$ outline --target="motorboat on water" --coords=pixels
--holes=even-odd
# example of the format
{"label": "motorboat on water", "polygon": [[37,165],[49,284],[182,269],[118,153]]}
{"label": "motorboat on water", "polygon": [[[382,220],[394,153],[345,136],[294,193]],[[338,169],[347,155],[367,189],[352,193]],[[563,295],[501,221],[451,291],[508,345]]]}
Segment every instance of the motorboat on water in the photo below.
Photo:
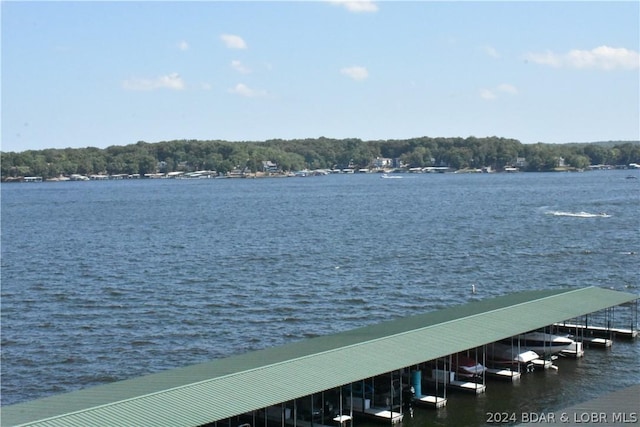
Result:
{"label": "motorboat on water", "polygon": [[556,335],[543,332],[529,332],[516,336],[518,337],[509,338],[500,341],[500,343],[519,348],[523,351],[532,351],[540,355],[551,355],[556,354],[570,347],[574,344],[573,340],[567,336]]}
{"label": "motorboat on water", "polygon": [[402,178],[401,176],[386,174],[388,173],[383,173],[381,176],[381,178],[386,179],[400,179]]}

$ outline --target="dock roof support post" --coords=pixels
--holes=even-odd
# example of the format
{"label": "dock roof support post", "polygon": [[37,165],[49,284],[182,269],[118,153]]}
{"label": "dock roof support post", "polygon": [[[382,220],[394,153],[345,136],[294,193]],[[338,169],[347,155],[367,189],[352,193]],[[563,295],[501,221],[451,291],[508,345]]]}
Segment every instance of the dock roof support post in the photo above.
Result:
{"label": "dock roof support post", "polygon": [[[343,414],[343,387],[341,386],[339,390],[339,416],[341,417]],[[349,406],[353,406],[353,401],[351,401]]]}
{"label": "dock roof support post", "polygon": [[404,409],[404,396],[403,389],[404,391],[403,378],[404,368],[403,368],[398,372],[400,373],[399,378],[400,401],[401,414]]}
{"label": "dock roof support post", "polygon": [[394,398],[393,379],[394,375],[393,371],[391,371],[390,376],[390,396],[389,400],[390,410],[390,424],[393,425],[393,410]]}
{"label": "dock roof support post", "polygon": [[293,415],[294,423],[293,421],[294,427],[297,427],[297,399],[294,399],[293,402]]}
{"label": "dock roof support post", "polygon": [[[521,353],[520,341],[518,337],[517,342],[517,355],[520,355]],[[521,368],[521,363],[519,359],[518,361],[519,357],[516,361],[518,368],[518,372],[520,372]],[[511,347],[513,350],[513,337],[511,337]],[[510,353],[513,354],[513,351]]]}
{"label": "dock roof support post", "polygon": [[[486,385],[486,344],[484,344],[482,348],[482,364],[483,368],[482,373],[482,381],[483,385]],[[478,348],[476,346],[476,360],[478,360],[477,356],[478,352]]]}
{"label": "dock roof support post", "polygon": [[351,387],[350,390],[350,397],[351,401],[350,410],[349,417],[350,415],[350,423],[351,427],[353,427],[353,387]]}
{"label": "dock roof support post", "polygon": [[[372,396],[372,400],[371,404],[374,405],[376,391],[375,393],[375,379],[374,377],[370,377],[371,381]],[[366,393],[363,386],[363,400],[366,394]],[[364,410],[364,407],[363,408]]]}
{"label": "dock roof support post", "polygon": [[588,314],[586,314],[585,317],[585,328],[589,327],[588,326]]}
{"label": "dock roof support post", "polygon": [[[446,375],[444,377],[443,388],[443,392],[445,399],[447,394],[446,379]],[[446,365],[446,359],[445,361],[443,357],[443,361]],[[436,384],[438,384],[438,381],[436,381]]]}
{"label": "dock roof support post", "polygon": [[313,427],[313,423],[314,405],[314,397],[312,393],[311,398],[311,421],[310,423],[312,427]]}
{"label": "dock roof support post", "polygon": [[[436,377],[435,386],[436,392],[436,396],[438,395],[439,383],[438,379],[437,381],[437,375]],[[435,362],[435,369],[438,369],[439,358],[437,358]],[[432,375],[433,377],[433,372]]]}

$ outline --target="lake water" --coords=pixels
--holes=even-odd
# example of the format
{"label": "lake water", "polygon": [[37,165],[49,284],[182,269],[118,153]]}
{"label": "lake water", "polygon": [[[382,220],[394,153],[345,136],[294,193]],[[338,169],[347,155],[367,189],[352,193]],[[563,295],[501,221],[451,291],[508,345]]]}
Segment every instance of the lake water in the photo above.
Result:
{"label": "lake water", "polygon": [[[336,175],[306,178],[199,180],[148,180],[2,184],[2,230],[1,245],[2,405],[10,404],[231,355],[522,290],[594,286],[639,293],[638,264],[640,260],[640,186],[639,171],[606,171],[582,173],[460,174],[404,175],[402,179],[382,179],[376,174]],[[481,397],[450,394],[448,407],[440,412],[418,411],[405,425],[484,425],[488,411],[542,411],[557,410],[640,381],[640,342],[616,342],[611,350],[590,350],[582,360],[559,360],[559,370],[526,375],[517,385],[492,383]],[[629,310],[617,309],[616,316],[627,316]]]}

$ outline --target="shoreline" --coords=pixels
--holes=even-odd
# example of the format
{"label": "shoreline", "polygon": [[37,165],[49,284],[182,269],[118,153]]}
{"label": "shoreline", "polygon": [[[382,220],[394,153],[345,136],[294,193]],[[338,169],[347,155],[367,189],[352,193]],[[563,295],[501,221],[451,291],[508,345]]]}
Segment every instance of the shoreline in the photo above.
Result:
{"label": "shoreline", "polygon": [[[147,174],[143,175],[137,174],[128,175],[124,174],[114,175],[99,174],[87,175],[76,174],[69,176],[63,175],[52,178],[45,178],[38,176],[3,177],[1,183],[15,183],[26,182],[30,183],[47,182],[126,180],[155,179],[245,179],[268,178],[283,178],[321,176],[336,174],[348,175],[353,174],[393,174],[398,176],[410,174],[489,174],[502,173],[511,174],[528,172],[515,168],[510,168],[503,170],[497,170],[489,168],[473,169],[429,168],[399,169],[361,169],[331,170],[323,169],[288,172],[254,172],[232,171],[225,174],[219,174],[215,171],[177,172]],[[586,169],[580,169],[568,167],[556,168],[545,173],[562,172],[578,172],[624,170],[637,170],[638,168],[622,165],[597,165]],[[638,178],[631,175],[626,178]]]}

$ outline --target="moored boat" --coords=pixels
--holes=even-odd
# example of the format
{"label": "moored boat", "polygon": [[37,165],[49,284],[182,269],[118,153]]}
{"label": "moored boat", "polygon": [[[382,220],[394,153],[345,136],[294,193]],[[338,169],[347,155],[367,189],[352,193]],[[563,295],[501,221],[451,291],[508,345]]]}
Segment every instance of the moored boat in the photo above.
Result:
{"label": "moored boat", "polygon": [[527,365],[540,358],[540,355],[531,350],[519,349],[515,346],[509,344],[499,343],[494,343],[487,346],[487,358],[490,360],[492,365],[507,367],[514,365]]}
{"label": "moored boat", "polygon": [[547,355],[556,354],[568,348],[573,345],[574,341],[567,336],[554,335],[552,334],[541,332],[529,332],[512,338],[508,338],[499,342],[508,345],[510,344],[523,350],[532,351],[540,355]]}
{"label": "moored boat", "polygon": [[456,355],[452,356],[452,366],[454,367],[455,371],[459,377],[470,378],[480,376],[486,371],[486,367],[472,358],[468,356],[461,354]]}

